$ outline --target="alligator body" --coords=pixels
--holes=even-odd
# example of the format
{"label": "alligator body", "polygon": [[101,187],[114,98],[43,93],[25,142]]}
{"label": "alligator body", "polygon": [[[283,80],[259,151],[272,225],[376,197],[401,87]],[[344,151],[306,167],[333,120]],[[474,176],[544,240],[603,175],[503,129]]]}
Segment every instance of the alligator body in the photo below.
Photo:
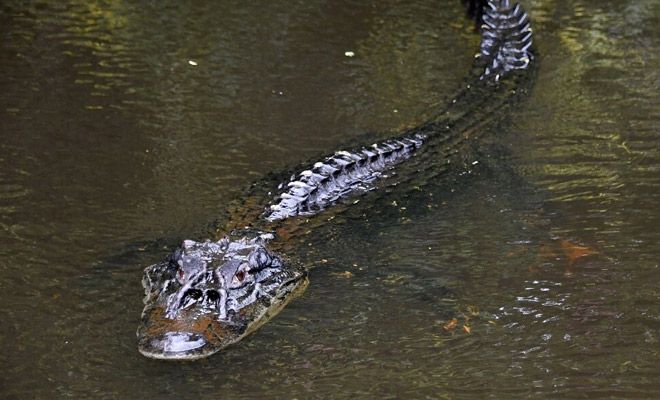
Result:
{"label": "alligator body", "polygon": [[481,21],[482,39],[473,70],[464,88],[428,122],[392,138],[370,145],[339,151],[301,169],[285,183],[256,185],[266,187],[266,202],[260,196],[249,197],[236,207],[224,228],[227,236],[217,241],[198,242],[187,240],[166,260],[146,268],[144,273],[145,305],[137,335],[139,351],[145,356],[160,359],[190,360],[206,357],[249,334],[275,315],[307,285],[307,276],[304,268],[280,254],[293,226],[339,203],[348,203],[361,193],[377,191],[411,174],[433,174],[461,147],[477,138],[494,117],[504,113],[518,96],[529,89],[531,66],[535,64],[530,50],[532,35],[527,16],[517,4],[511,5],[508,0],[471,0],[470,9]]}

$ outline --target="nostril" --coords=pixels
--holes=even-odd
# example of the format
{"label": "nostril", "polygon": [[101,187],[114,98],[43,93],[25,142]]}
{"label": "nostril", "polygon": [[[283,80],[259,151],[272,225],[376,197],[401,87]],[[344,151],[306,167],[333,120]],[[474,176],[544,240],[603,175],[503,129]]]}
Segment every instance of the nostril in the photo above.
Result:
{"label": "nostril", "polygon": [[217,301],[220,297],[218,291],[214,290],[207,290],[206,293],[206,295],[209,301]]}

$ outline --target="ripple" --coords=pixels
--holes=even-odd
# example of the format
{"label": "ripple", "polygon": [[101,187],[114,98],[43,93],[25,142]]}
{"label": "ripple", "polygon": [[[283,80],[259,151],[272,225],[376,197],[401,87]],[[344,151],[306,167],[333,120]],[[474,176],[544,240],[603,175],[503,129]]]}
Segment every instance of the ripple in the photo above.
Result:
{"label": "ripple", "polygon": [[[229,2],[220,7],[216,3],[10,1],[1,7],[0,110],[0,233],[3,363],[8,397],[151,397],[252,398],[268,393],[272,398],[492,398],[658,397],[659,296],[657,287],[660,166],[659,150],[657,5],[650,1],[560,2],[529,0],[542,63],[534,93],[480,148],[479,165],[470,174],[437,176],[421,190],[396,190],[349,215],[321,223],[301,239],[301,258],[326,261],[312,271],[310,288],[271,322],[237,345],[200,363],[157,363],[139,356],[134,346],[141,299],[141,267],[162,257],[181,236],[197,235],[250,180],[336,147],[359,130],[391,130],[415,120],[455,86],[471,63],[467,47],[477,44],[467,22],[456,20],[459,5],[438,9],[436,2]],[[560,241],[594,250],[585,256],[566,256]]]}

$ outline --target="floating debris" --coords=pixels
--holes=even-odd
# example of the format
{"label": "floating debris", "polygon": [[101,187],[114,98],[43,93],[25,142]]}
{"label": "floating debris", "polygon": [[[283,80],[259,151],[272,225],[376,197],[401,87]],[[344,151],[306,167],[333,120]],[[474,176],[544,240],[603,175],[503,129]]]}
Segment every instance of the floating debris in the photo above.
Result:
{"label": "floating debris", "polygon": [[342,273],[331,273],[331,277],[332,276],[336,278],[340,278],[349,279],[355,277],[355,274],[354,274],[349,271],[345,271]]}
{"label": "floating debris", "polygon": [[442,327],[447,331],[453,328],[458,324],[458,320],[455,318],[454,317],[451,321]]}
{"label": "floating debris", "polygon": [[560,239],[560,243],[565,256],[570,266],[579,258],[584,257],[589,255],[598,254],[598,251],[590,247],[578,245],[569,241],[564,239]]}

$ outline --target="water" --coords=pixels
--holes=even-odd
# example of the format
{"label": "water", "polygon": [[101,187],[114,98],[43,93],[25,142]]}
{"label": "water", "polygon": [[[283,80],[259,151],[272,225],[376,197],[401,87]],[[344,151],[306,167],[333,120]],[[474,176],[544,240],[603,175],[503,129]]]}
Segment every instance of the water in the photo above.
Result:
{"label": "water", "polygon": [[0,6],[0,266],[1,270],[0,387],[3,398],[254,398],[265,394],[274,398],[655,398],[660,396],[660,305],[659,272],[660,124],[660,3],[650,0],[585,2],[528,1],[542,65],[533,94],[496,133],[485,139],[470,174],[457,174],[433,181],[421,193],[396,192],[326,226],[299,246],[299,256],[314,266],[306,293],[255,334],[224,352],[196,363],[166,363],[145,359],[136,351],[135,331],[142,305],[141,268],[160,259],[183,237],[199,238],[246,185],[272,171],[326,153],[366,131],[395,131],[414,122],[453,92],[467,73],[478,42],[456,4],[444,10],[432,1],[361,4],[346,2],[191,2],[8,2]]}

